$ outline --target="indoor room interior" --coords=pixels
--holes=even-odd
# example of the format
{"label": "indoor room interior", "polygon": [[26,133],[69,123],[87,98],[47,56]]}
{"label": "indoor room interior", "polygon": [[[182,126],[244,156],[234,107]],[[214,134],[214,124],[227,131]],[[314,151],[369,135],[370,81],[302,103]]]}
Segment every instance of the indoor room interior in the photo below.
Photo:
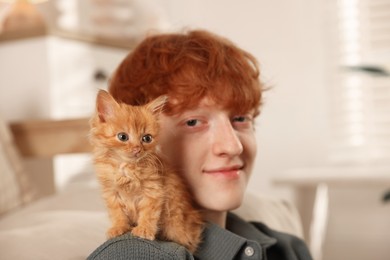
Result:
{"label": "indoor room interior", "polygon": [[87,136],[89,129],[88,121],[94,111],[96,95],[99,89],[107,89],[111,75],[119,64],[141,39],[150,34],[191,29],[206,29],[228,38],[255,56],[260,65],[262,83],[271,88],[264,93],[264,105],[256,121],[257,157],[244,206],[236,211],[251,220],[263,221],[275,229],[292,233],[304,239],[315,260],[389,260],[390,222],[390,0],[259,0],[255,1],[213,0],[0,0],[0,255],[0,259],[50,259],[55,252],[62,259],[83,259],[104,241],[108,221],[94,173]]}

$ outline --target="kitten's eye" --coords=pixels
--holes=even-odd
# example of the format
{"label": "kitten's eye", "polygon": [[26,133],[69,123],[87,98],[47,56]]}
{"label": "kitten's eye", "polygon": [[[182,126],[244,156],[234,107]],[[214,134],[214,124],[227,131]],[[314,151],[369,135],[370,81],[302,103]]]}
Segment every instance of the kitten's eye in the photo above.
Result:
{"label": "kitten's eye", "polygon": [[125,142],[129,140],[129,137],[127,133],[121,132],[117,134],[118,141],[119,140],[123,142]]}
{"label": "kitten's eye", "polygon": [[142,136],[141,140],[143,141],[141,142],[147,143],[151,143],[153,139],[152,135],[148,134],[147,134],[143,136]]}

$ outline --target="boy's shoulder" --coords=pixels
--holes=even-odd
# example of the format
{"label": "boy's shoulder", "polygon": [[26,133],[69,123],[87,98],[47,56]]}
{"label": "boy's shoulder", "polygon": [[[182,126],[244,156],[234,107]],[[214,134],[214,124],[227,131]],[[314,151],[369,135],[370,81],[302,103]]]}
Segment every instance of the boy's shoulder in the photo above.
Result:
{"label": "boy's shoulder", "polygon": [[190,252],[186,250],[186,248],[176,243],[154,240],[148,240],[133,236],[129,233],[108,240],[100,246],[88,256],[87,260],[119,259],[150,259],[193,260],[194,258]]}

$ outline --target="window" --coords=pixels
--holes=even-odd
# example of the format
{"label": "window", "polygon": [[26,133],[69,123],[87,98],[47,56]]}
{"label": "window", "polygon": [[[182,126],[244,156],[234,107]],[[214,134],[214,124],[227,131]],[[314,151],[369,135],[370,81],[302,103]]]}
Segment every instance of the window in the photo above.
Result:
{"label": "window", "polygon": [[327,25],[329,38],[330,76],[331,93],[330,97],[331,121],[333,132],[332,161],[338,163],[383,163],[390,160],[390,76],[389,72],[390,62],[390,0],[333,0],[328,2],[327,18]]}

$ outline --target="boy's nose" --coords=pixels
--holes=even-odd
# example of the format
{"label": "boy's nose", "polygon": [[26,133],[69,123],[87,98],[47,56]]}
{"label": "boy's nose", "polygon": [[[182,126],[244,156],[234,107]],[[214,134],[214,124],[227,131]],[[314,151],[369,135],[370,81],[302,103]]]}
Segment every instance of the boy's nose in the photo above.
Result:
{"label": "boy's nose", "polygon": [[213,148],[212,146],[213,151],[216,155],[220,155],[233,156],[241,154],[243,151],[243,146],[238,136],[236,131],[231,124],[230,120],[227,122],[222,122],[214,129],[215,131],[213,135],[214,140],[213,141]]}

